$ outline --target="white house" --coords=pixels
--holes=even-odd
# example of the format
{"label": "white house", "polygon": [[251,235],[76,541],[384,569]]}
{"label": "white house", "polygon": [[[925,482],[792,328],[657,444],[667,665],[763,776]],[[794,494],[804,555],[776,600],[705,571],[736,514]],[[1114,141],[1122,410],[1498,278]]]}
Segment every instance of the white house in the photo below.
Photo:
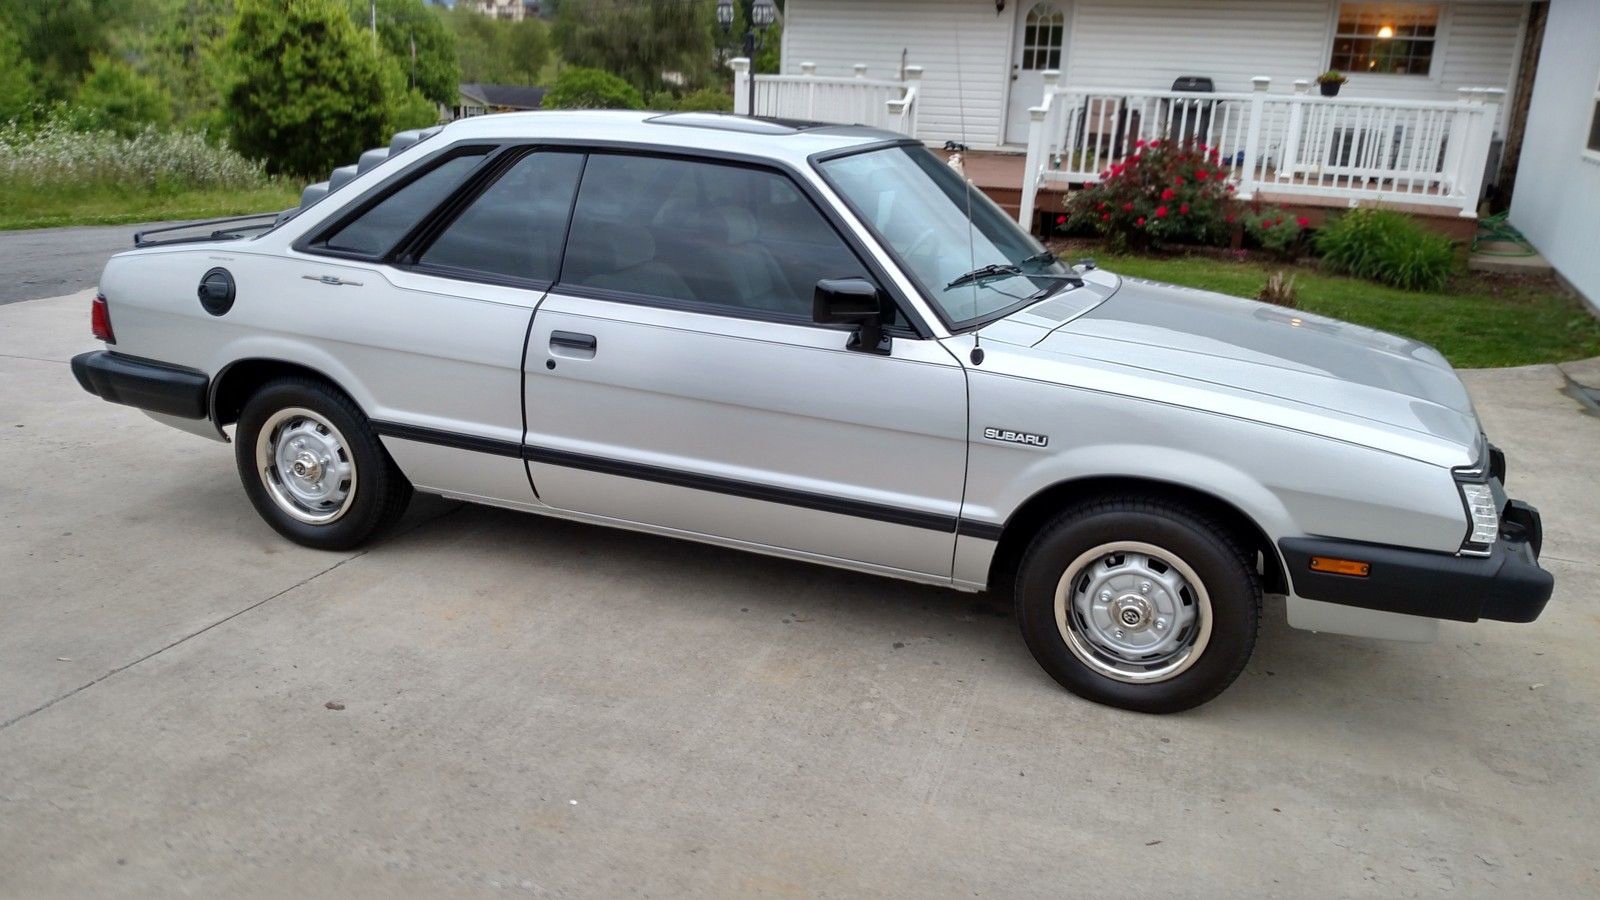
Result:
{"label": "white house", "polygon": [[[1293,82],[1336,68],[1351,73],[1343,94],[1368,98],[1453,101],[1462,87],[1499,88],[1514,97],[1529,0],[1434,0],[1430,2],[1374,2],[1370,0],[787,0],[783,36],[783,74],[799,75],[802,62],[816,63],[816,75],[851,75],[854,65],[866,63],[868,78],[898,78],[906,65],[922,66],[925,74],[918,101],[918,136],[935,143],[955,139],[975,148],[1022,148],[1028,141],[1028,109],[1041,103],[1044,70],[1060,70],[1062,85],[1084,89],[1167,89],[1181,76],[1209,77],[1218,92],[1249,92],[1254,76],[1270,76],[1273,92],[1290,93]],[[1576,0],[1570,5],[1600,6],[1600,0]]]}
{"label": "white house", "polygon": [[1533,85],[1510,219],[1564,278],[1600,312],[1600,0],[1551,0],[1538,65],[1540,73]]}

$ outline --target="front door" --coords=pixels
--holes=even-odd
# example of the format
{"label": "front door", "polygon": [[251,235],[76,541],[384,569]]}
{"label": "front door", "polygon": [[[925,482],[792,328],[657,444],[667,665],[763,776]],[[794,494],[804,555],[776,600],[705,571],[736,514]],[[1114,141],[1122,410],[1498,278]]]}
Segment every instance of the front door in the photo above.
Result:
{"label": "front door", "polygon": [[1005,143],[1024,145],[1028,142],[1029,110],[1042,102],[1044,86],[1043,74],[1045,70],[1060,70],[1064,62],[1069,0],[1040,0],[1040,2],[1026,3],[1019,10],[1010,76],[1011,80],[1006,120]]}
{"label": "front door", "polygon": [[541,502],[557,509],[855,563],[941,580],[949,577],[965,467],[966,404],[964,371],[940,344],[901,331],[887,356],[845,349],[850,330],[813,324],[808,313],[819,278],[870,277],[869,271],[796,183],[777,171],[706,160],[594,153],[584,171],[560,278],[535,313],[525,361],[528,471]]}

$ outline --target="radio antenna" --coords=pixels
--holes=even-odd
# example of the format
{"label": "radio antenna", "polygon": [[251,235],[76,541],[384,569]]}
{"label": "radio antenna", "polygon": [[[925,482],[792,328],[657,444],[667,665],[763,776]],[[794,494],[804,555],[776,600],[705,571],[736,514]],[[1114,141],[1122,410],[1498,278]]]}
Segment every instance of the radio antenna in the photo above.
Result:
{"label": "radio antenna", "polygon": [[[973,233],[973,181],[966,175],[964,155],[968,150],[968,139],[965,114],[964,93],[964,81],[961,58],[961,32],[958,28],[955,32],[955,52],[954,56],[957,79],[956,83],[960,137],[959,152],[962,156],[962,166],[957,170],[964,184],[969,252],[969,271],[976,269],[975,256],[975,237]],[[979,334],[976,329],[973,334],[975,343],[970,357],[974,365],[980,364],[984,357]],[[975,281],[972,288],[974,295],[974,315],[976,311],[975,295],[978,288]]]}

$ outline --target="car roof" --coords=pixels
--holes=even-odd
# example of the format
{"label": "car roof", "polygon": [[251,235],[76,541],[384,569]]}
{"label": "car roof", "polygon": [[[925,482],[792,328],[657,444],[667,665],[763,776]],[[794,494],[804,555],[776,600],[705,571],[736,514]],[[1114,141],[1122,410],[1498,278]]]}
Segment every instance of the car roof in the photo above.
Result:
{"label": "car roof", "polygon": [[504,113],[466,118],[447,124],[440,135],[452,143],[463,140],[486,139],[508,140],[555,139],[692,148],[776,158],[799,164],[812,154],[896,140],[908,140],[904,134],[871,127],[718,113],[672,113],[625,111],[549,111]]}

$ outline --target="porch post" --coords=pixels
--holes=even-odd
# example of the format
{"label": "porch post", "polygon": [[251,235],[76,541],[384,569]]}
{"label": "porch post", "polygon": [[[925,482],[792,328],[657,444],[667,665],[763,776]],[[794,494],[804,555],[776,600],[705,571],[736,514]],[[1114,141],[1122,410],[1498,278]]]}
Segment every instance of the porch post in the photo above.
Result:
{"label": "porch post", "polygon": [[1045,137],[1045,119],[1048,111],[1045,106],[1029,108],[1029,134],[1019,209],[1018,223],[1032,234],[1037,192],[1039,188]]}
{"label": "porch post", "polygon": [[[807,81],[806,86],[806,119],[815,120],[815,103],[816,85],[814,81]],[[800,65],[802,77],[809,79],[815,78],[816,72],[816,62],[804,61]]]}
{"label": "porch post", "polygon": [[918,137],[918,120],[919,116],[921,84],[924,73],[924,67],[919,65],[908,65],[905,70],[906,83],[904,96],[906,103],[906,124],[905,133],[913,137]]}
{"label": "porch post", "polygon": [[1257,76],[1252,79],[1252,92],[1246,142],[1238,195],[1240,199],[1251,199],[1256,189],[1260,142],[1263,123],[1266,92],[1270,85],[1270,78],[1266,76]]}
{"label": "porch post", "polygon": [[1279,176],[1287,171],[1290,181],[1301,171],[1299,147],[1303,125],[1305,96],[1307,96],[1310,82],[1304,79],[1294,80],[1294,89],[1290,104],[1290,111],[1284,152],[1277,169]]}
{"label": "porch post", "polygon": [[1478,200],[1486,174],[1488,156],[1499,106],[1497,101],[1503,97],[1504,91],[1500,89],[1478,88],[1462,88],[1466,100],[1460,113],[1466,120],[1463,130],[1465,136],[1458,160],[1458,173],[1461,204],[1459,215],[1466,217],[1476,217]]}
{"label": "porch post", "polygon": [[734,114],[747,116],[751,114],[750,102],[751,60],[745,57],[737,57],[730,60],[730,65],[734,72]]}
{"label": "porch post", "polygon": [[[1056,142],[1062,138],[1063,130],[1058,126],[1059,114],[1055,94],[1058,89],[1061,74],[1060,70],[1048,69],[1041,73],[1044,84],[1041,104],[1047,111],[1044,121],[1045,144],[1040,155],[1040,165],[1047,165],[1051,168],[1059,168],[1059,159],[1060,149]],[[1032,138],[1030,122],[1030,144]]]}

